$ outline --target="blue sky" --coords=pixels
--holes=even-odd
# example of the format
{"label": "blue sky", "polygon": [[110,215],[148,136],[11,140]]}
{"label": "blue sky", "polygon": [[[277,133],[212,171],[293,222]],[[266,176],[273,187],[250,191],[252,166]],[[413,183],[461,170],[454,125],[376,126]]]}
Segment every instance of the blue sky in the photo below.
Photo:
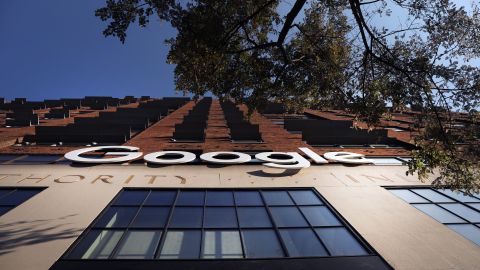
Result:
{"label": "blue sky", "polygon": [[94,10],[104,5],[105,0],[87,0],[75,1],[55,0],[41,1],[37,0],[9,1],[0,1],[0,96],[9,99],[16,97],[25,97],[31,100],[42,100],[46,98],[81,97],[88,95],[109,95],[119,97],[127,95],[174,96],[173,66],[165,63],[168,47],[164,45],[164,40],[175,35],[175,31],[167,24],[153,20],[146,29],[133,28],[129,30],[125,45],[115,38],[106,38],[101,34],[106,24],[94,15]]}
{"label": "blue sky", "polygon": [[[9,100],[15,97],[25,97],[31,100],[39,100],[66,97],[82,97],[88,95],[108,95],[118,97],[129,95],[149,95],[155,97],[182,95],[174,93],[173,66],[165,63],[168,48],[164,43],[165,39],[175,36],[175,30],[167,23],[161,23],[153,16],[148,28],[141,29],[137,26],[130,27],[125,45],[113,37],[106,38],[101,34],[107,24],[94,16],[94,11],[105,4],[105,0],[25,0],[21,1],[3,0],[0,4],[0,96]],[[398,9],[394,9],[392,17],[377,18],[371,21],[376,26],[384,25],[392,29],[399,25],[404,19]],[[295,0],[284,0],[279,8],[279,12],[287,14]],[[456,0],[461,4],[470,6],[471,0]],[[472,64],[479,65],[480,60],[476,59]],[[301,13],[296,20],[302,20],[303,17]]]}

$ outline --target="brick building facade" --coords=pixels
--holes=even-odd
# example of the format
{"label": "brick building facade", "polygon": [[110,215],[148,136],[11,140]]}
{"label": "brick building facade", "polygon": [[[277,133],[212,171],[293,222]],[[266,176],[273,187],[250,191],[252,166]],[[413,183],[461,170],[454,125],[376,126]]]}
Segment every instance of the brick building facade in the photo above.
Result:
{"label": "brick building facade", "polygon": [[[392,113],[392,119],[382,121],[376,129],[369,131],[364,123],[354,121],[352,115],[340,110],[306,110],[301,114],[290,114],[277,104],[271,104],[262,112],[246,118],[246,107],[209,98],[193,101],[186,98],[85,97],[81,99],[66,99],[31,102],[21,98],[8,102],[0,100],[0,269],[7,269],[248,269],[477,269],[480,264],[480,196],[468,196],[446,190],[435,190],[414,176],[405,176],[406,164],[413,148],[414,120],[418,112]],[[75,150],[101,146],[137,146],[138,157],[118,164],[93,164],[73,162],[63,156]],[[188,163],[171,165],[154,164],[143,159],[146,154],[161,151],[175,151],[195,154],[195,159]],[[216,163],[208,162],[200,155],[212,152],[234,152],[250,155],[249,162],[230,165],[220,163],[237,158],[234,154],[218,154]],[[281,163],[298,153],[310,166],[294,169],[271,168],[259,153],[278,165],[295,165],[297,161]],[[340,161],[345,152],[365,155],[363,164],[352,164],[352,160]],[[329,164],[318,162],[299,148],[308,148]],[[93,159],[107,159],[112,157],[90,152],[82,157]],[[336,153],[340,160],[328,159],[329,153]],[[458,113],[458,125],[468,125]],[[173,161],[183,154],[164,156]]]}

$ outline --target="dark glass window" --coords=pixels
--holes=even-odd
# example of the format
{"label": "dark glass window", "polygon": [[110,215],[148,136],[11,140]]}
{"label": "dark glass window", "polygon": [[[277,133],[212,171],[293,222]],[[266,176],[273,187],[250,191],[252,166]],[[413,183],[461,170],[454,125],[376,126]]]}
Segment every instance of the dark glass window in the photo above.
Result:
{"label": "dark glass window", "polygon": [[237,205],[240,206],[256,206],[263,205],[263,202],[258,191],[236,191],[235,194],[235,200]]}
{"label": "dark glass window", "polygon": [[414,192],[426,199],[432,202],[436,203],[449,202],[453,202],[453,200],[433,190],[429,189],[415,189]]}
{"label": "dark glass window", "polygon": [[331,211],[326,207],[324,206],[302,206],[300,208],[302,212],[308,221],[312,226],[337,226],[341,225],[341,224]]}
{"label": "dark glass window", "polygon": [[468,204],[471,208],[472,206],[475,210],[476,209],[480,211],[480,203],[470,203]]}
{"label": "dark glass window", "polygon": [[317,197],[313,191],[309,190],[294,190],[296,191],[291,191],[289,192],[293,199],[297,205],[322,205],[322,203],[318,197]]}
{"label": "dark glass window", "polygon": [[148,194],[148,191],[138,190],[133,190],[135,191],[126,192],[122,192],[115,202],[115,205],[139,205],[143,203]]}
{"label": "dark glass window", "polygon": [[265,207],[239,207],[237,209],[240,226],[245,228],[256,227],[273,227]]}
{"label": "dark glass window", "polygon": [[274,221],[279,227],[307,227],[308,225],[306,221],[297,207],[291,206],[293,207],[274,207],[270,208],[271,213]]}
{"label": "dark glass window", "polygon": [[469,222],[474,223],[480,223],[480,212],[470,208],[467,206],[463,205],[459,203],[453,203],[451,204],[440,204],[438,205],[442,207],[456,215],[461,217]]}
{"label": "dark glass window", "polygon": [[[397,158],[391,157],[369,157],[369,159],[373,160],[373,164],[376,165],[403,165],[404,163],[403,161]],[[360,146],[361,148],[365,147],[382,148],[391,148],[391,146],[385,145],[370,145],[366,146]],[[347,147],[342,146],[345,148]]]}
{"label": "dark glass window", "polygon": [[136,227],[149,228],[162,228],[165,226],[168,216],[170,209],[169,207],[143,207],[138,213],[133,222],[132,226]]}
{"label": "dark glass window", "polygon": [[152,191],[145,202],[145,205],[168,205],[168,206],[172,205],[176,196],[177,191]]}
{"label": "dark glass window", "polygon": [[293,202],[287,192],[288,191],[266,191],[262,192],[266,202],[269,205],[293,205]]}
{"label": "dark glass window", "polygon": [[446,225],[466,238],[470,240],[478,245],[480,245],[480,228],[477,226],[470,224],[449,224],[451,225]]}
{"label": "dark glass window", "polygon": [[7,206],[0,206],[0,216],[4,214],[13,208],[10,208],[12,207]]}
{"label": "dark glass window", "polygon": [[356,240],[345,228],[334,227],[332,228],[316,228],[315,231],[318,235],[329,251],[331,255],[341,256],[344,255],[349,255],[368,254],[360,244]]}
{"label": "dark glass window", "polygon": [[268,229],[261,229],[259,230],[243,230],[242,235],[245,247],[245,254],[247,258],[254,258],[277,257],[284,257],[284,254],[282,248],[274,230]]}
{"label": "dark glass window", "polygon": [[480,246],[480,194],[475,194],[471,195],[465,194],[459,191],[446,190],[439,190],[424,187],[420,188],[394,188],[388,189],[395,195],[436,220],[446,225],[450,228],[471,241]]}
{"label": "dark glass window", "polygon": [[91,230],[75,248],[71,252],[69,256],[72,258],[91,259],[108,259],[121,238],[124,232],[120,230]]}
{"label": "dark glass window", "polygon": [[440,192],[456,200],[467,203],[476,203],[474,202],[480,203],[480,199],[476,197],[464,194],[460,192],[455,192],[451,190],[447,190],[447,189],[445,190],[437,190]]}
{"label": "dark glass window", "polygon": [[237,228],[237,219],[236,215],[235,208],[231,207],[206,207],[205,210],[205,216],[204,227],[211,228]]}
{"label": "dark glass window", "polygon": [[67,253],[67,259],[153,259],[158,260],[203,259],[270,258],[335,256],[359,256],[372,254],[319,195],[312,190],[307,189],[295,190],[221,190],[217,189],[195,190],[125,189],[97,219],[92,226]]}
{"label": "dark glass window", "polygon": [[0,164],[9,162],[10,161],[18,158],[22,156],[20,155],[0,155]]}
{"label": "dark glass window", "polygon": [[465,222],[462,219],[441,207],[437,205],[433,204],[416,204],[415,207],[440,222],[445,223],[461,223]]}
{"label": "dark glass window", "polygon": [[167,232],[167,234],[161,252],[159,256],[160,259],[195,259],[199,258],[201,242],[201,230],[186,230],[182,231],[176,230],[171,230]]}
{"label": "dark glass window", "polygon": [[329,254],[327,252],[320,241],[312,229],[308,228],[299,228],[297,229],[281,229],[280,232],[282,239],[286,246],[288,252],[291,257],[304,256],[325,256]]}
{"label": "dark glass window", "polygon": [[118,228],[124,228],[128,226],[134,217],[139,207],[112,207],[96,222],[95,227]]}
{"label": "dark glass window", "polygon": [[208,230],[204,232],[204,233],[202,258],[206,259],[237,258],[242,258],[243,256],[241,241],[239,232],[236,230]]}
{"label": "dark glass window", "polygon": [[19,159],[15,159],[15,160],[10,163],[12,164],[48,164],[53,163],[57,160],[58,160],[63,157],[59,155],[28,155]]}
{"label": "dark glass window", "polygon": [[171,219],[170,226],[173,228],[198,228],[202,227],[203,213],[203,207],[176,207]]}
{"label": "dark glass window", "polygon": [[42,188],[17,188],[11,187],[13,188],[0,188],[0,216],[6,213],[12,209],[26,201],[44,189]]}
{"label": "dark glass window", "polygon": [[203,191],[181,191],[178,197],[176,205],[204,205],[204,200],[205,192]]}
{"label": "dark glass window", "polygon": [[122,259],[152,259],[154,255],[155,250],[157,246],[161,236],[162,231],[138,230],[132,230],[127,232],[123,240],[120,245],[117,253],[113,258]]}
{"label": "dark glass window", "polygon": [[15,206],[20,204],[37,194],[40,191],[37,189],[16,189],[11,193],[10,193],[6,196],[0,198],[0,205],[13,205]]}
{"label": "dark glass window", "polygon": [[393,193],[398,197],[410,203],[419,203],[428,202],[427,200],[413,192],[408,190],[398,189],[391,189],[393,190],[389,190]]}
{"label": "dark glass window", "polygon": [[5,189],[0,189],[0,198],[1,198],[5,195],[12,192],[14,190],[12,189],[7,189],[3,188]]}
{"label": "dark glass window", "polygon": [[207,194],[206,201],[206,205],[211,206],[233,206],[234,204],[233,196],[233,192],[229,191],[209,191]]}

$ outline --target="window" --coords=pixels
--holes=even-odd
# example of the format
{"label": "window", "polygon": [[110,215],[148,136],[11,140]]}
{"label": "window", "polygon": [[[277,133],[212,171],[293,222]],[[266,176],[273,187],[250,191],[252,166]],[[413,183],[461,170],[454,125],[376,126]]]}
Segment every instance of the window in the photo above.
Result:
{"label": "window", "polygon": [[22,155],[0,155],[0,164],[8,164],[12,161],[21,157],[25,157]]}
{"label": "window", "polygon": [[50,164],[62,158],[62,156],[58,155],[28,155],[21,158],[13,160],[10,164]]}
{"label": "window", "polygon": [[429,188],[393,188],[389,191],[398,197],[411,204],[416,208],[452,229],[466,238],[480,246],[480,193],[473,196],[467,195],[460,192],[455,192],[447,189],[443,190],[437,190]]}
{"label": "window", "polygon": [[0,164],[13,164],[17,165],[52,164],[70,164],[73,163],[69,160],[64,158],[60,155],[0,155]]}
{"label": "window", "polygon": [[373,164],[376,165],[404,165],[405,163],[404,161],[398,158],[392,157],[366,157],[369,159],[373,160]]}
{"label": "window", "polygon": [[402,132],[406,131],[405,129],[397,127],[385,127],[385,129],[394,131],[398,132]]}
{"label": "window", "polygon": [[372,255],[372,251],[362,243],[317,193],[310,189],[274,190],[227,190],[212,189],[206,190],[126,189],[121,192],[66,254],[66,259],[152,259],[156,261],[186,259],[242,259],[301,257],[355,256]]}
{"label": "window", "polygon": [[26,201],[44,189],[42,188],[0,188],[0,216],[6,213],[12,209]]}

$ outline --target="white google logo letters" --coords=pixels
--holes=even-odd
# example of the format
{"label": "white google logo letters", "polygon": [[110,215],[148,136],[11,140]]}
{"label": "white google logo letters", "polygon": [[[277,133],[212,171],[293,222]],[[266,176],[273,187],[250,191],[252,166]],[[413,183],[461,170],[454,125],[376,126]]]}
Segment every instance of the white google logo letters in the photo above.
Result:
{"label": "white google logo letters", "polygon": [[[84,148],[72,151],[65,154],[65,158],[74,162],[96,164],[104,164],[126,162],[140,158],[144,153],[138,152],[139,148],[131,146],[99,146],[95,147]],[[263,152],[255,155],[255,159],[266,162],[262,165],[273,168],[288,169],[299,169],[308,168],[312,163],[297,152]],[[332,162],[355,164],[364,164],[373,163],[373,161],[365,158],[364,155],[350,152],[328,152],[321,156],[317,154],[308,148],[303,147],[298,149],[302,152],[316,164],[324,164]],[[160,151],[145,155],[143,158],[146,162],[153,164],[171,165],[188,163],[193,161],[197,158],[194,153],[183,151]],[[251,161],[251,156],[247,154],[238,152],[209,152],[200,155],[200,159],[206,162],[218,164],[226,164],[226,165],[246,163]],[[81,155],[98,151],[106,152],[105,155],[115,157],[101,158],[95,158]],[[108,150],[122,150],[122,152],[108,152]]]}

